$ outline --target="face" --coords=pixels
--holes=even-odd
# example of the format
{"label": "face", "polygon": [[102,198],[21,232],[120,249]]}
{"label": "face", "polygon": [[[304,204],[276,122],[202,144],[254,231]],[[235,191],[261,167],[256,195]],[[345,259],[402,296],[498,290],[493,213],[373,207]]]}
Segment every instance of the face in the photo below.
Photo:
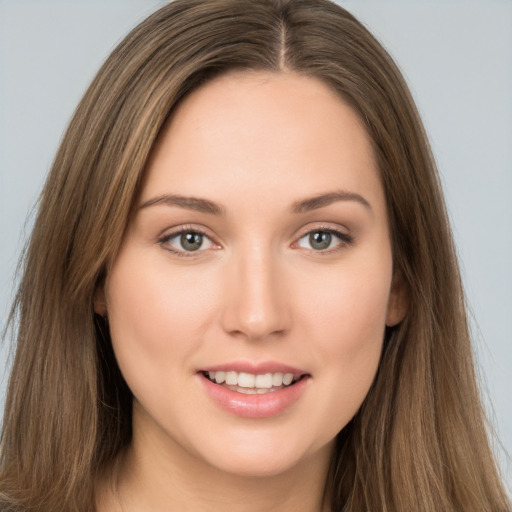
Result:
{"label": "face", "polygon": [[305,461],[328,457],[335,435],[350,421],[364,400],[378,367],[385,327],[399,322],[402,316],[399,292],[393,284],[391,245],[384,194],[369,139],[357,115],[326,86],[315,79],[291,74],[246,73],[223,76],[195,91],[180,105],[162,134],[150,160],[136,210],[106,282],[103,297],[111,331],[115,354],[122,372],[134,396],[134,433],[157,444],[161,452],[189,458],[227,472],[248,475],[268,475],[280,473]]}

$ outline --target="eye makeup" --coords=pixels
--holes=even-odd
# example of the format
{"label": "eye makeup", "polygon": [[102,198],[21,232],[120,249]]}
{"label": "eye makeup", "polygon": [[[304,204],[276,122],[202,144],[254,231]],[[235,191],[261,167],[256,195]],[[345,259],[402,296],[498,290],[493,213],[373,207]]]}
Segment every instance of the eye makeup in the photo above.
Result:
{"label": "eye makeup", "polygon": [[[175,229],[171,232],[159,237],[157,241],[164,249],[180,257],[197,257],[202,253],[209,250],[218,250],[222,248],[207,231],[197,226],[189,225],[185,225]],[[301,249],[315,253],[328,255],[335,253],[354,243],[354,237],[343,231],[332,227],[323,226],[319,226],[303,232],[300,237],[293,242],[290,247],[294,249]]]}

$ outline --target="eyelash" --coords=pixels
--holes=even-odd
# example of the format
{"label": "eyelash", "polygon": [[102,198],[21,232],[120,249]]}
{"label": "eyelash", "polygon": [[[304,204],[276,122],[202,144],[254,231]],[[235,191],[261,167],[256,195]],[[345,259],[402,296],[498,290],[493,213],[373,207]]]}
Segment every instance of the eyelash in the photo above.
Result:
{"label": "eyelash", "polygon": [[[177,249],[168,244],[170,241],[185,234],[197,234],[209,240],[211,244],[219,247],[205,231],[200,228],[192,226],[184,226],[178,230],[158,238],[158,243],[166,250],[179,257],[183,257],[187,258],[196,256],[196,253],[204,252],[206,249],[199,249],[191,251]],[[321,226],[304,232],[292,245],[294,247],[301,247],[297,244],[303,239],[315,233],[326,233],[334,236],[339,239],[339,243],[334,247],[323,250],[307,249],[307,250],[319,255],[326,255],[334,253],[354,243],[354,237],[336,229],[329,227],[321,227]]]}
{"label": "eyelash", "polygon": [[173,239],[181,236],[185,234],[197,234],[209,240],[213,245],[217,245],[205,231],[200,228],[191,226],[183,226],[178,230],[170,233],[163,236],[158,239],[158,243],[166,250],[170,252],[179,257],[194,257],[198,253],[205,251],[200,249],[195,251],[191,251],[181,250],[175,248],[167,244]]}
{"label": "eyelash", "polygon": [[334,247],[323,250],[307,249],[317,255],[327,255],[338,252],[344,248],[353,244],[354,240],[353,236],[334,228],[328,227],[324,227],[320,226],[309,230],[302,234],[293,245],[297,246],[300,241],[309,236],[316,233],[326,233],[335,236],[340,241]]}

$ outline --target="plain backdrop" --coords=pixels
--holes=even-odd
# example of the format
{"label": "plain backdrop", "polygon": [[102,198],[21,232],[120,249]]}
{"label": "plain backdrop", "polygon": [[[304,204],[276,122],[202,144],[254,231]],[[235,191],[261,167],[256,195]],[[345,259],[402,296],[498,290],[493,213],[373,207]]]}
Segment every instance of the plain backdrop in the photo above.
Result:
{"label": "plain backdrop", "polygon": [[[441,174],[460,257],[467,294],[473,313],[472,329],[486,401],[492,422],[506,450],[512,454],[512,65],[512,0],[394,0],[340,0],[339,2],[366,24],[396,59],[412,89],[430,137]],[[14,276],[20,251],[29,233],[32,219],[30,215],[62,134],[76,105],[100,64],[126,32],[165,1],[147,0],[0,0],[0,329],[4,327],[13,291]],[[7,350],[5,346],[0,352],[0,410],[2,406],[7,377]],[[512,487],[512,470],[502,451],[501,458],[508,485]]]}

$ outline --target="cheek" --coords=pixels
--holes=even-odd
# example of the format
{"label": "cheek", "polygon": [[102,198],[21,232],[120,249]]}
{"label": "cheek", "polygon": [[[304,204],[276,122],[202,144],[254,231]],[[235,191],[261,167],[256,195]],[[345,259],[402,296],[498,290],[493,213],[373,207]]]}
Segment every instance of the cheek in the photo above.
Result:
{"label": "cheek", "polygon": [[125,255],[120,255],[107,283],[107,300],[110,329],[115,352],[121,367],[129,371],[132,366],[141,367],[147,363],[150,372],[159,368],[163,370],[175,366],[197,347],[200,342],[204,326],[214,314],[215,295],[212,280],[197,272],[177,271],[170,273],[168,263],[160,257],[154,261],[142,261],[136,252]]}
{"label": "cheek", "polygon": [[330,278],[322,282],[316,276],[314,289],[316,293],[310,295],[309,301],[303,301],[301,307],[303,311],[303,327],[307,340],[315,340],[315,350],[311,352],[311,357],[319,371],[315,379],[323,390],[317,405],[322,412],[319,417],[328,418],[330,435],[334,435],[346,425],[356,413],[364,400],[374,379],[380,359],[384,336],[387,304],[391,278],[391,263],[383,265],[379,262],[375,265],[362,265],[360,269],[352,267],[330,274]]}
{"label": "cheek", "polygon": [[353,280],[345,281],[345,288],[337,293],[337,297],[333,298],[333,302],[338,304],[338,309],[332,306],[329,311],[332,319],[333,328],[328,339],[333,353],[339,357],[339,369],[342,374],[365,381],[372,380],[379,361],[384,335],[388,293],[388,281],[365,281],[363,275],[359,280],[355,275]]}
{"label": "cheek", "polygon": [[301,297],[300,306],[303,319],[308,322],[308,330],[315,333],[315,338],[321,344],[333,350],[343,351],[346,356],[355,355],[369,345],[381,342],[385,327],[387,306],[391,281],[391,259],[383,258],[383,261],[367,262],[360,262],[356,265],[348,264],[322,274],[317,273],[311,278],[306,278],[292,296]]}

